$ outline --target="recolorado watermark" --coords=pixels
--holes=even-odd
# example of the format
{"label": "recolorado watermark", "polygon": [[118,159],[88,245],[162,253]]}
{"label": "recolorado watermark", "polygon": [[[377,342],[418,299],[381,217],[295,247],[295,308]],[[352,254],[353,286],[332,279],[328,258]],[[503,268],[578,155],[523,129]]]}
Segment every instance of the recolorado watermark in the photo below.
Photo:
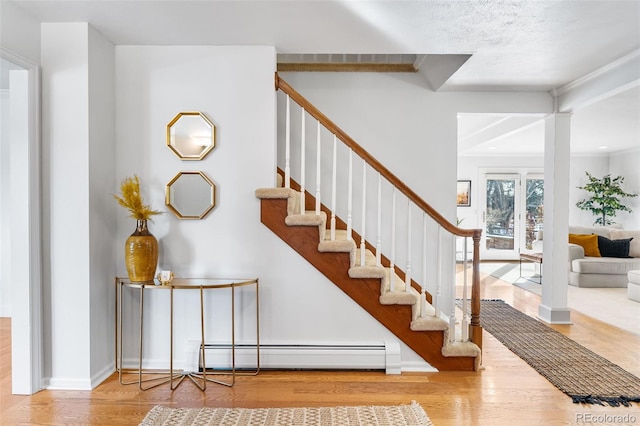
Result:
{"label": "recolorado watermark", "polygon": [[624,414],[591,413],[590,413],[576,413],[576,422],[580,424],[587,424],[591,423],[596,424],[637,424],[640,414],[634,414],[630,413]]}

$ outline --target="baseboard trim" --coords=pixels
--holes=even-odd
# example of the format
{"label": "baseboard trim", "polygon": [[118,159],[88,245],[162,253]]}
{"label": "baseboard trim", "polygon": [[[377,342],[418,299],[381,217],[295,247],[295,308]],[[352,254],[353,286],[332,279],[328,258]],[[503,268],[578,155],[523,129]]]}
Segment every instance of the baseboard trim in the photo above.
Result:
{"label": "baseboard trim", "polygon": [[48,390],[92,390],[91,381],[90,379],[82,379],[60,378],[52,378],[54,377],[44,379],[44,388]]}
{"label": "baseboard trim", "polygon": [[115,369],[113,364],[109,364],[104,366],[102,370],[95,374],[91,378],[91,384],[93,390],[95,388],[107,379],[114,373]]}
{"label": "baseboard trim", "polygon": [[567,308],[552,308],[542,304],[540,304],[538,310],[538,318],[543,321],[550,324],[572,324],[570,316],[570,310]]}
{"label": "baseboard trim", "polygon": [[51,377],[43,379],[43,388],[49,390],[91,390],[95,388],[108,378],[114,373],[115,369],[113,363],[105,366],[100,371],[93,375],[88,379],[75,379]]}

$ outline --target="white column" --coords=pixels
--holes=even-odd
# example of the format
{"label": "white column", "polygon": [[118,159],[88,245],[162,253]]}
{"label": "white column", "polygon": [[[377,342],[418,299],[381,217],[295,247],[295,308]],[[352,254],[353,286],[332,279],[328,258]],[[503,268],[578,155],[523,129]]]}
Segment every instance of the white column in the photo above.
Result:
{"label": "white column", "polygon": [[545,175],[544,183],[545,187],[544,196],[544,220],[545,235],[543,249],[542,301],[538,310],[538,315],[541,320],[554,324],[566,324],[571,323],[569,310],[567,306],[568,276],[568,241],[569,182],[570,146],[570,113],[555,113],[545,118],[545,157],[544,161]]}

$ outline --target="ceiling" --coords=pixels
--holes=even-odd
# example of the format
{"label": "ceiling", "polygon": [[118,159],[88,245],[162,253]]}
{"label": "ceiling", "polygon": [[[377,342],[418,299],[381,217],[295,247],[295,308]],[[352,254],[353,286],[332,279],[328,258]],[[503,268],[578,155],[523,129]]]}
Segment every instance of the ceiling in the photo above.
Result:
{"label": "ceiling", "polygon": [[[434,90],[549,91],[565,86],[640,49],[640,0],[538,0],[534,1],[478,0],[368,0],[364,1],[304,0],[209,0],[137,1],[101,0],[10,0],[41,22],[88,22],[116,45],[275,45],[281,61],[297,56],[313,62],[341,61],[345,62],[390,61],[412,62],[430,82]],[[574,112],[572,120],[572,151],[583,153],[618,151],[640,146],[640,93],[638,86]],[[460,152],[473,155],[491,151],[502,154],[541,152],[541,117],[472,116],[460,115]]]}
{"label": "ceiling", "polygon": [[[571,152],[575,155],[607,154],[624,151],[640,147],[640,87],[636,86],[621,93],[577,110],[571,118]],[[458,150],[461,155],[472,156],[517,155],[541,155],[544,151],[544,122],[542,117],[533,115],[508,116],[493,114],[460,114],[458,122]]]}

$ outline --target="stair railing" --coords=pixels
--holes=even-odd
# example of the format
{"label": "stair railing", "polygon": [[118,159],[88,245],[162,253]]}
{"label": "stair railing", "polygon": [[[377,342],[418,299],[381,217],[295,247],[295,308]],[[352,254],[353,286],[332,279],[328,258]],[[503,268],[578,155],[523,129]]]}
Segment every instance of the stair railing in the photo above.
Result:
{"label": "stair railing", "polygon": [[[462,314],[459,340],[472,342],[482,348],[482,330],[480,323],[479,245],[482,231],[478,229],[463,229],[451,223],[364,149],[276,73],[276,89],[286,94],[285,119],[284,187],[290,187],[292,163],[291,152],[291,99],[300,107],[300,143],[296,148],[299,152],[300,160],[298,167],[301,197],[299,214],[306,214],[305,202],[307,155],[315,156],[315,214],[320,214],[322,193],[321,178],[322,158],[321,127],[333,135],[330,158],[331,165],[330,206],[330,239],[336,240],[336,216],[338,193],[338,139],[348,148],[346,224],[348,239],[352,239],[353,223],[353,158],[354,154],[362,160],[361,209],[360,238],[359,245],[360,251],[359,264],[365,266],[367,210],[367,170],[372,169],[376,175],[376,230],[374,249],[376,266],[382,266],[382,238],[383,233],[382,206],[390,202],[389,243],[390,257],[388,261],[391,271],[396,270],[397,230],[397,192],[406,197],[406,236],[404,285],[406,292],[413,283],[411,262],[413,242],[412,221],[412,210],[417,209],[422,215],[422,285],[419,291],[421,295],[421,316],[425,316],[427,271],[428,247],[428,217],[436,224],[437,268],[434,290],[430,296],[435,315],[447,318],[450,324],[449,340],[457,339],[455,331],[456,313],[455,298],[461,297]],[[455,268],[457,239],[462,239],[463,249],[460,261],[462,265],[462,295],[456,295],[456,273]],[[443,264],[444,250],[450,246],[453,253],[453,276],[450,282],[443,282]],[[472,272],[471,282],[470,321],[468,317],[468,256],[467,243],[470,237],[473,241]],[[307,114],[316,120],[315,151],[307,146],[307,133],[306,128]],[[382,195],[383,180],[391,186],[391,196],[388,202]],[[395,281],[391,280],[391,290],[394,291]],[[443,236],[446,232],[450,237]]]}

